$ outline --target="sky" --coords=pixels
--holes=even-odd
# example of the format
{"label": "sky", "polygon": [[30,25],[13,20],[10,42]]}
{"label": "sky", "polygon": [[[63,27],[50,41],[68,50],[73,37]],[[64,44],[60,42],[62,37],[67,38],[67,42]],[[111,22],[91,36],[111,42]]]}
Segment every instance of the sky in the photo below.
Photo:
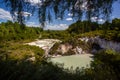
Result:
{"label": "sky", "polygon": [[[71,18],[72,14],[71,13],[67,13],[63,20],[59,19],[61,18],[55,19],[53,19],[51,23],[47,22],[46,23],[45,29],[59,30],[63,30],[68,28],[69,25],[75,22],[76,21]],[[0,23],[2,22],[6,22],[8,20],[14,21],[13,20],[10,13],[9,8],[6,7],[3,3],[0,3]],[[32,15],[32,14],[27,12],[23,12],[23,13],[26,18],[29,14],[30,18],[31,19],[26,20],[26,25],[29,26],[41,26],[39,25],[38,16],[34,15]],[[113,10],[111,15],[111,19],[118,18],[120,18],[120,2],[115,2],[113,5]],[[36,5],[38,3],[42,3],[38,0],[30,0],[32,4],[30,5]],[[90,19],[95,20],[96,20],[97,17],[93,17]],[[101,22],[105,21],[103,19],[99,19],[100,23]],[[86,5],[84,4],[81,6],[83,7]],[[0,0],[0,2],[3,1],[1,0]]]}

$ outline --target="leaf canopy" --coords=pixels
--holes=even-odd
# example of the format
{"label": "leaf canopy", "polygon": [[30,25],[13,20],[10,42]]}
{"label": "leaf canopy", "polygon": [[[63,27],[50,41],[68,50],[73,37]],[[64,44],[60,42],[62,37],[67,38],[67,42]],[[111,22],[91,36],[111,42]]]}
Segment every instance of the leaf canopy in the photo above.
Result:
{"label": "leaf canopy", "polygon": [[[38,0],[38,2],[36,3],[34,3],[34,0],[3,0],[6,5],[11,9],[11,13],[13,17],[14,20],[20,22],[18,23],[23,24],[25,23],[25,19],[26,19],[23,13],[23,12],[27,12],[32,13],[32,14],[37,13],[39,20],[40,23],[44,26],[45,21],[47,21],[51,22],[53,18],[54,15],[56,19],[59,18],[63,19],[66,12],[70,13],[72,14],[72,18],[76,19],[77,20],[82,20],[83,16],[86,16],[86,19],[90,21],[92,16],[93,18],[94,16],[99,18],[100,17],[104,18],[104,19],[108,20],[110,15],[112,11],[112,4],[116,1],[118,0]],[[16,17],[15,12],[17,12],[17,16]]]}

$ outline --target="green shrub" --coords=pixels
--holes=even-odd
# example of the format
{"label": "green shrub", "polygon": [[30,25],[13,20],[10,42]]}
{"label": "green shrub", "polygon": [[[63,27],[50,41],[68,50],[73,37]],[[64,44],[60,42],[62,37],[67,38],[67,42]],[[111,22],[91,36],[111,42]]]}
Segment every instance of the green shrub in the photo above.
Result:
{"label": "green shrub", "polygon": [[53,55],[54,54],[62,54],[58,52],[57,51],[57,50],[60,45],[60,43],[55,43],[51,49],[50,50],[49,54]]}
{"label": "green shrub", "polygon": [[6,41],[17,40],[15,41],[30,39],[28,40],[32,40],[38,38],[39,35],[42,30],[41,28],[32,27],[28,27],[24,26],[27,28],[23,29],[25,30],[21,29],[21,25],[15,22],[16,23],[8,22],[6,23],[1,23],[0,26],[0,39],[1,37],[0,41]]}

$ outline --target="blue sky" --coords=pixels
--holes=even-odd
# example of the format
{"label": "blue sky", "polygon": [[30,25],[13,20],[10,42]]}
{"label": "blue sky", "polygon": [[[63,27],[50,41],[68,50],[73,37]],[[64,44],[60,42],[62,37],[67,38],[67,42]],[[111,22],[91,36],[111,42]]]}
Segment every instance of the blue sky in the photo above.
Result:
{"label": "blue sky", "polygon": [[[69,25],[75,22],[76,21],[72,19],[71,16],[73,14],[67,13],[63,20],[59,19],[60,18],[56,19],[53,19],[52,23],[50,23],[46,22],[46,26],[45,29],[50,29],[57,30],[55,29],[59,30],[66,29],[68,26]],[[9,8],[6,8],[4,4],[3,3],[1,4],[0,2],[0,22],[4,22],[8,20],[12,20],[12,18],[9,12]],[[28,20],[26,20],[26,24],[29,26],[39,26],[38,17],[36,15],[32,16],[32,14],[27,12],[25,12],[24,14],[27,18],[27,15],[31,15],[30,19]],[[120,2],[115,2],[113,5],[113,10],[111,16],[112,19],[116,18],[120,18]],[[38,0],[30,0],[34,2],[31,3],[35,4],[38,3]],[[103,21],[101,18],[100,21]],[[95,19],[94,17],[93,19]],[[3,0],[0,0],[1,1]]]}

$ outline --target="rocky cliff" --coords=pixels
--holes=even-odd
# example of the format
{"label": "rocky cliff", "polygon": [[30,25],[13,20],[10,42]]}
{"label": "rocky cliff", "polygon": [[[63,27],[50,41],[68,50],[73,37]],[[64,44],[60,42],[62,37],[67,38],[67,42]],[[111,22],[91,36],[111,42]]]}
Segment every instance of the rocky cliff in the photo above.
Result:
{"label": "rocky cliff", "polygon": [[113,50],[117,52],[120,52],[120,43],[118,42],[110,41],[103,39],[102,39],[97,36],[98,37],[94,37],[88,38],[89,37],[80,38],[78,39],[87,43],[96,44],[99,46],[100,46],[101,49],[109,49]]}

